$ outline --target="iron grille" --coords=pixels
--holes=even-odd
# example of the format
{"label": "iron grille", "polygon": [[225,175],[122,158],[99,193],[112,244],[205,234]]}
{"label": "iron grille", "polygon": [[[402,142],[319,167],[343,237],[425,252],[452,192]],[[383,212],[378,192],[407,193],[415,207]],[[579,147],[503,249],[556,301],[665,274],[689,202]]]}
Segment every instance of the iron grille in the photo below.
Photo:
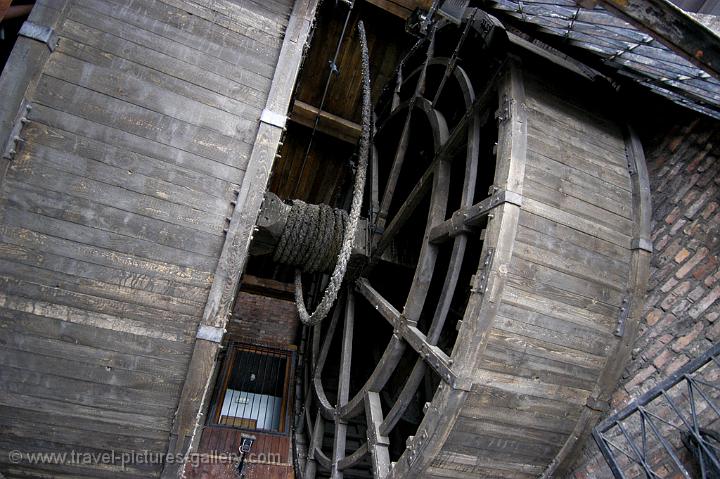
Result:
{"label": "iron grille", "polygon": [[602,421],[593,431],[593,435],[615,478],[638,477],[656,478],[667,477],[701,478],[705,479],[720,478],[720,378],[720,344],[716,344],[698,358],[688,363],[622,410]]}
{"label": "iron grille", "polygon": [[242,429],[282,433],[287,431],[288,387],[292,356],[291,352],[261,346],[238,343],[231,343],[228,348],[222,372],[218,381],[214,409],[211,417],[212,425],[228,426]]}

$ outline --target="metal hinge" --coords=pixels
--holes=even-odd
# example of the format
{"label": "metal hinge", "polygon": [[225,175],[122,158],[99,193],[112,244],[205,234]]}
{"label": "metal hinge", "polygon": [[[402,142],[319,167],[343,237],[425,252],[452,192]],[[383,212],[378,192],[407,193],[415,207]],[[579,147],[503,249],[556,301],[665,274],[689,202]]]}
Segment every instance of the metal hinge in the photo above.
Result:
{"label": "metal hinge", "polygon": [[482,264],[479,278],[473,277],[473,283],[476,285],[471,290],[472,293],[484,294],[487,290],[489,276],[494,256],[495,248],[488,248],[486,253],[485,258]]}
{"label": "metal hinge", "polygon": [[625,330],[625,323],[629,316],[630,312],[630,301],[628,296],[625,296],[622,301],[619,311],[618,315],[617,324],[614,334],[619,337],[623,337]]}
{"label": "metal hinge", "polygon": [[24,98],[21,103],[21,104],[11,131],[2,153],[2,158],[10,160],[14,160],[18,154],[23,149],[25,142],[20,135],[22,128],[28,121],[26,114],[33,108]]}
{"label": "metal hinge", "polygon": [[510,109],[511,99],[504,93],[499,107],[495,114],[495,118],[499,124],[503,123],[509,119],[510,115]]}
{"label": "metal hinge", "polygon": [[45,43],[51,52],[58,46],[59,40],[57,36],[52,28],[34,23],[30,21],[25,21],[21,27],[18,35]]}

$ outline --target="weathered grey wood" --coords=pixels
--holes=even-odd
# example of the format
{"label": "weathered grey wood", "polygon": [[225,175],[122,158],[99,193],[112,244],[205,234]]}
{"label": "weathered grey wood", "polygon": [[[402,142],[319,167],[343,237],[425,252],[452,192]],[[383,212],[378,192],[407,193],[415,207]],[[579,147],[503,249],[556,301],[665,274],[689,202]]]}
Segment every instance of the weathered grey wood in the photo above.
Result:
{"label": "weathered grey wood", "polygon": [[388,452],[389,441],[388,437],[381,434],[379,430],[383,420],[382,407],[379,394],[377,392],[367,391],[365,398],[365,412],[366,416],[368,444],[367,448],[370,453],[373,471],[373,477],[379,479],[383,479],[388,476],[390,465],[389,450]]}
{"label": "weathered grey wood", "polygon": [[[250,241],[280,139],[281,132],[279,127],[261,122],[254,141],[248,164],[248,168],[239,191],[236,208],[233,213],[230,224],[203,315],[201,324],[217,327],[224,327],[237,291],[241,272],[244,266]],[[217,344],[198,339],[189,366],[189,374],[180,397],[180,407],[176,413],[168,451],[173,452],[187,451],[197,430],[203,408],[209,395]],[[317,0],[297,0],[294,6],[280,52],[280,61],[276,68],[265,109],[285,115],[289,107],[290,97],[299,69],[303,52],[317,8]],[[165,467],[162,477],[175,477],[179,471],[175,468]]]}
{"label": "weathered grey wood", "polygon": [[[37,82],[50,53],[46,45],[25,37],[19,37],[3,69],[0,78],[0,91],[3,91],[4,100],[0,106],[0,147],[4,149],[11,137],[15,124],[25,113],[22,109],[23,100],[32,96]],[[28,20],[40,25],[45,25],[51,28],[55,27],[64,14],[67,3],[51,4],[44,2],[39,2],[31,13]],[[0,158],[0,184],[3,180],[9,163],[7,158]]]}
{"label": "weathered grey wood", "polygon": [[[348,288],[345,306],[343,333],[341,349],[341,354],[338,389],[337,394],[337,407],[342,407],[348,402],[350,391],[351,365],[353,346],[355,307],[354,291]],[[334,479],[343,479],[343,473],[339,465],[340,461],[345,457],[345,452],[347,441],[347,425],[342,418],[336,418],[331,469],[331,477]]]}

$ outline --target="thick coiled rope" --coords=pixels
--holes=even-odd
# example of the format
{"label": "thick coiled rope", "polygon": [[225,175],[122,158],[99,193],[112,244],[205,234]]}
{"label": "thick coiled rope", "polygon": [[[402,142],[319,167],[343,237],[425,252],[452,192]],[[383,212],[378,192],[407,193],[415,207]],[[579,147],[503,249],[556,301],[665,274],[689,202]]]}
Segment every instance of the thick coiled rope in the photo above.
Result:
{"label": "thick coiled rope", "polygon": [[283,231],[274,253],[273,261],[297,267],[304,272],[332,272],[341,249],[348,218],[347,212],[324,204],[316,205],[308,204],[300,200],[293,200]]}
{"label": "thick coiled rope", "polygon": [[[367,170],[370,135],[371,112],[369,60],[366,35],[363,22],[358,22],[358,31],[360,39],[362,71],[362,131],[360,141],[358,162],[350,212],[345,229],[344,239],[329,283],[316,309],[312,314],[308,313],[303,296],[301,270],[296,268],[295,277],[295,293],[296,303],[300,319],[305,325],[312,325],[317,324],[325,318],[335,302],[346,272],[348,262],[354,241],[362,202]],[[303,235],[303,243],[312,246],[306,239],[306,235],[321,234],[317,232],[313,233],[312,224],[303,228],[298,225],[299,230],[307,230]],[[315,261],[322,261],[314,257],[313,251],[307,251],[303,259],[303,263],[308,260]],[[317,211],[318,219],[314,220],[319,229],[321,212]],[[321,254],[320,248],[315,246],[316,254]],[[314,213],[309,212],[309,217]]]}

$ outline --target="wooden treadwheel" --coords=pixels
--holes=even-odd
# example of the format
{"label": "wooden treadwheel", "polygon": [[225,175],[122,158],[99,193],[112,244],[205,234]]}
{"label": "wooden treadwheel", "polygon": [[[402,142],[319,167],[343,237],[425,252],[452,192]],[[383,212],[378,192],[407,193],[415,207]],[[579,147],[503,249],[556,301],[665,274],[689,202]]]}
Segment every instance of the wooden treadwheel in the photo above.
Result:
{"label": "wooden treadwheel", "polygon": [[[303,381],[305,405],[296,441],[302,477],[445,478],[564,478],[577,450],[605,409],[629,354],[641,315],[651,249],[649,187],[642,149],[632,130],[613,114],[612,98],[584,79],[581,70],[504,31],[494,18],[472,9],[461,26],[439,23],[399,66],[396,77],[378,103],[374,147],[366,191],[368,264],[354,276],[328,322],[313,328]],[[546,84],[542,69],[553,69],[558,85]],[[586,94],[595,87],[597,99]]]}
{"label": "wooden treadwheel", "polygon": [[[473,311],[471,281],[479,277],[491,259],[492,249],[484,252],[483,262],[479,262],[482,248],[481,232],[497,195],[484,201],[495,171],[492,147],[497,137],[496,125],[487,121],[497,104],[497,78],[502,65],[489,55],[471,72],[462,67],[462,55],[485,45],[489,27],[487,18],[471,14],[463,25],[441,24],[402,61],[391,87],[384,92],[376,110],[377,125],[366,192],[370,261],[353,286],[346,288],[325,328],[314,326],[312,338],[312,358],[306,376],[312,386],[306,400],[305,419],[309,450],[302,474],[308,479],[321,475],[341,478],[369,456],[372,476],[381,479],[392,474],[391,462],[402,462],[411,470],[419,457],[413,444],[429,438],[431,425],[421,425],[416,431],[393,434],[394,429],[420,396],[426,397],[425,412],[443,409],[438,404],[454,400],[444,393],[466,387],[453,364],[453,348],[464,311]],[[368,349],[358,352],[356,318],[373,312],[393,329],[373,369],[351,395],[351,368]],[[353,450],[347,450],[348,423],[365,414],[366,442]],[[336,387],[327,388],[324,379],[331,351],[337,353]],[[333,424],[331,453],[324,453],[323,443],[328,442],[325,422]],[[340,322],[343,330],[339,347],[331,347]],[[393,452],[390,437],[401,443],[405,452]],[[417,394],[422,382],[437,392]],[[404,379],[392,377],[397,368],[408,373]],[[332,401],[328,396],[329,388],[335,393]],[[446,328],[450,316],[456,320]]]}

